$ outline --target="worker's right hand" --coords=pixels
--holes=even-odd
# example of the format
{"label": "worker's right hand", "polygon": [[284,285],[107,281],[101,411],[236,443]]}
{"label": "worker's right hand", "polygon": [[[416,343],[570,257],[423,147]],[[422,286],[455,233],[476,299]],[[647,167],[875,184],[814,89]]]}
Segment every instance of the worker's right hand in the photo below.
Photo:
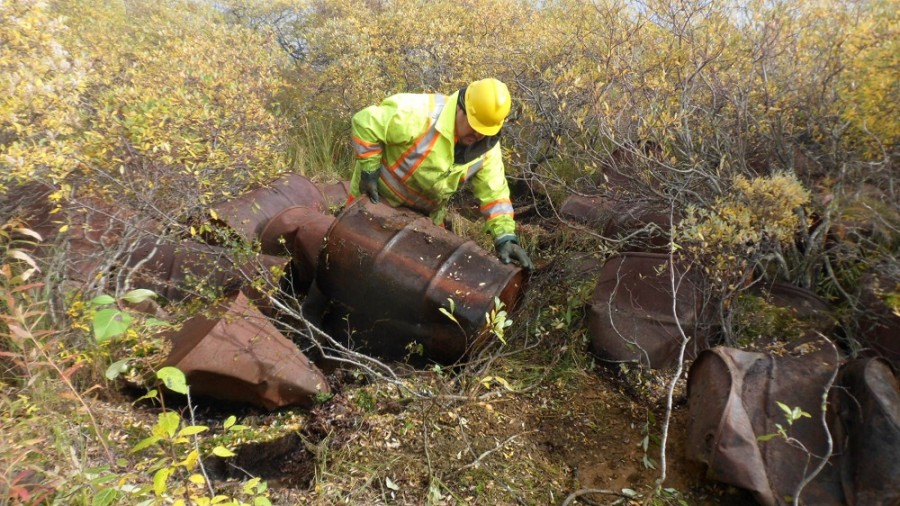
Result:
{"label": "worker's right hand", "polygon": [[380,176],[380,167],[372,172],[361,172],[359,186],[361,193],[366,195],[374,203],[379,203],[378,183]]}

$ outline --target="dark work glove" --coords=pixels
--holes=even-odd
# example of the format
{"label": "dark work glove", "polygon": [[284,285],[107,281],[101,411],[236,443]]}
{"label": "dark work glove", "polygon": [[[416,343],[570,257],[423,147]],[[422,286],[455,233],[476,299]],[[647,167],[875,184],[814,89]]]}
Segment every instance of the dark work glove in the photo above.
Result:
{"label": "dark work glove", "polygon": [[378,183],[380,176],[380,167],[371,173],[361,172],[360,176],[359,187],[361,194],[365,194],[374,203],[379,203]]}
{"label": "dark work glove", "polygon": [[503,239],[494,245],[498,257],[503,264],[508,264],[512,261],[516,261],[523,268],[530,270],[534,268],[533,264],[526,252],[518,243],[516,238]]}

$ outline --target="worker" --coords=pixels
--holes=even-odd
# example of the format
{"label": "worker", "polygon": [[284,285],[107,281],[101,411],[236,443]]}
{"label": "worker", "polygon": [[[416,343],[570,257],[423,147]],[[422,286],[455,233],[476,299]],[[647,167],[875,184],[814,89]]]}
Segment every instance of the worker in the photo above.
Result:
{"label": "worker", "polygon": [[533,265],[526,252],[518,243],[513,209],[501,154],[500,139],[501,128],[510,110],[511,99],[507,86],[497,79],[489,78],[473,82],[449,96],[438,94],[398,94],[388,97],[378,105],[367,107],[352,117],[352,142],[356,155],[356,164],[351,180],[350,201],[364,194],[377,204],[381,199],[393,207],[404,206],[429,216],[436,225],[442,225],[450,197],[465,183],[471,181],[472,191],[480,202],[480,210],[485,219],[485,230],[491,234],[498,257],[503,263],[518,262],[523,268],[532,269]]}

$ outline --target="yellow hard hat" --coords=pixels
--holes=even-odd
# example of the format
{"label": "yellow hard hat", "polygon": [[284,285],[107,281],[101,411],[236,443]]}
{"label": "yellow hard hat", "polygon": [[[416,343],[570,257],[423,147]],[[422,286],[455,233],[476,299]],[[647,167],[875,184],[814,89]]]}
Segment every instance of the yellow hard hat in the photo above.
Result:
{"label": "yellow hard hat", "polygon": [[464,100],[465,102],[467,119],[471,127],[477,132],[487,136],[497,135],[502,126],[504,121],[510,110],[511,104],[511,98],[507,86],[502,82],[493,78],[488,78],[471,83],[466,89]]}

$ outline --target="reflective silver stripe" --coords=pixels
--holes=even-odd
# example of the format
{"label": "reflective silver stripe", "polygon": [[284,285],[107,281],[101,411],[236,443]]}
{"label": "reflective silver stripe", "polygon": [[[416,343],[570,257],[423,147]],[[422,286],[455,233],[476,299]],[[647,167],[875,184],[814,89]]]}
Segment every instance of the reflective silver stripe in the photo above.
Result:
{"label": "reflective silver stripe", "polygon": [[464,181],[469,179],[473,176],[479,171],[480,171],[483,166],[483,157],[478,160],[470,166],[463,180]]}
{"label": "reflective silver stripe", "polygon": [[365,158],[373,156],[382,151],[382,145],[377,142],[369,142],[359,138],[351,133],[352,144],[358,158]]}
{"label": "reflective silver stripe", "polygon": [[435,102],[429,115],[431,122],[430,126],[423,136],[418,139],[416,143],[395,162],[392,168],[388,168],[398,177],[404,181],[410,177],[431,151],[435,142],[440,134],[437,130],[437,119],[440,115],[446,103],[446,96],[442,95],[432,95]]}
{"label": "reflective silver stripe", "polygon": [[377,144],[373,146],[366,146],[357,142],[353,142],[352,144],[358,158],[367,158],[373,156],[382,152],[382,147]]}
{"label": "reflective silver stripe", "polygon": [[437,203],[415,192],[406,186],[404,182],[399,179],[396,175],[389,170],[382,170],[381,175],[382,180],[389,189],[409,206],[423,211],[430,212],[437,207]]}
{"label": "reflective silver stripe", "polygon": [[489,204],[488,206],[481,209],[481,213],[486,219],[490,219],[493,216],[508,214],[514,214],[514,209],[512,205],[509,201],[499,201]]}

